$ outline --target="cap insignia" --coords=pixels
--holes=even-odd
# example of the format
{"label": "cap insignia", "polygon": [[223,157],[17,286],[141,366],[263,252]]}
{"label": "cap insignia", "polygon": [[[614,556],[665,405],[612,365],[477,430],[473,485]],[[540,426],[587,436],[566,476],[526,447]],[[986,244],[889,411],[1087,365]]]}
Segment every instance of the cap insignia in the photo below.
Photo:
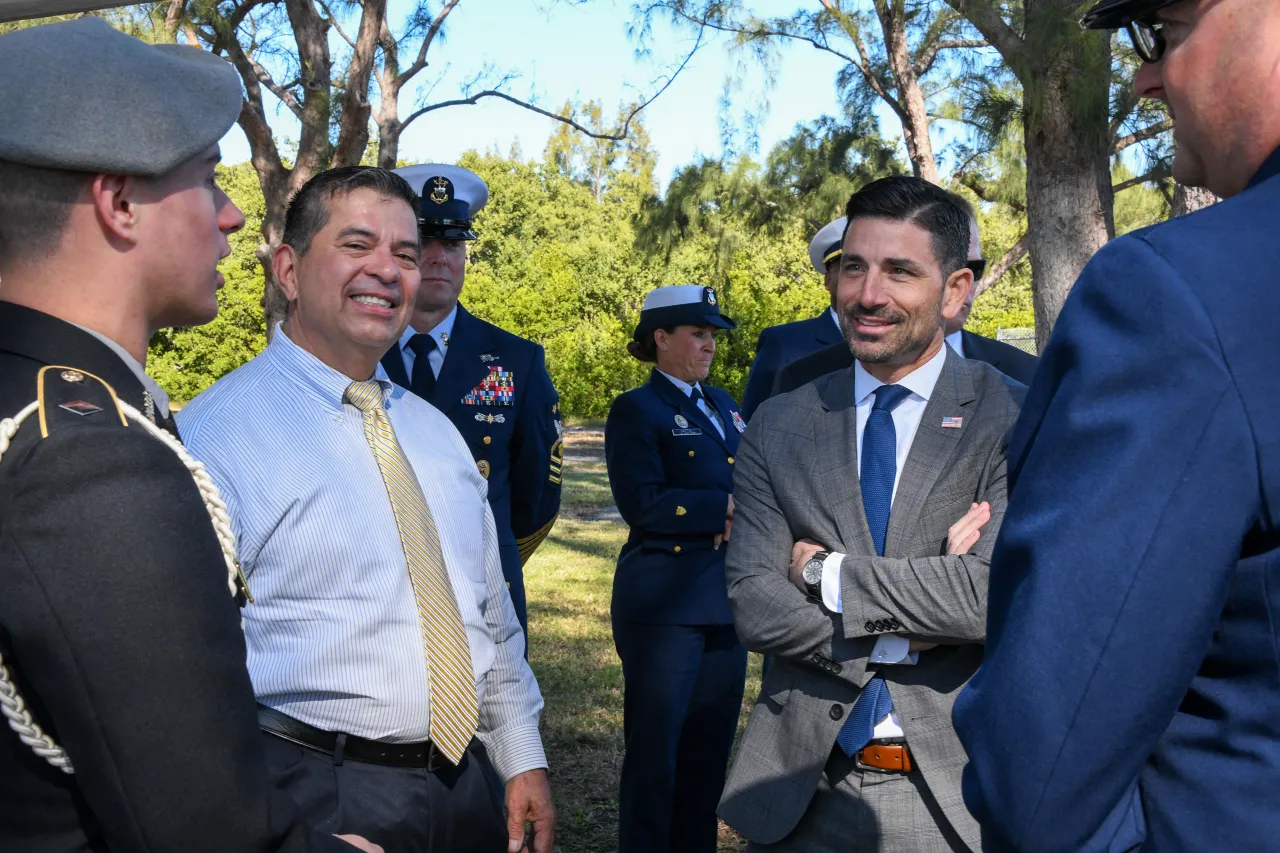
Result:
{"label": "cap insignia", "polygon": [[706,287],[704,291],[706,302],[713,306],[717,305],[717,298],[714,290],[710,287]]}
{"label": "cap insignia", "polygon": [[437,176],[432,181],[432,186],[428,198],[434,203],[439,205],[450,201],[453,197],[453,190],[452,183],[446,178],[442,176]]}

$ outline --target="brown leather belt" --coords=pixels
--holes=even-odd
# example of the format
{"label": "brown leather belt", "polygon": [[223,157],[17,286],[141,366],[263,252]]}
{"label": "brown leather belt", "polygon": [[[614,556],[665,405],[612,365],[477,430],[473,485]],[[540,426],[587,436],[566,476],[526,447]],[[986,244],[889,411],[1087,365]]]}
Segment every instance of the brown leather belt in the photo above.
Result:
{"label": "brown leather belt", "polygon": [[905,742],[877,742],[873,741],[855,754],[855,763],[858,769],[879,772],[909,773],[914,767],[909,750]]}
{"label": "brown leather belt", "polygon": [[397,767],[423,768],[433,773],[442,768],[452,766],[448,759],[440,753],[431,741],[411,744],[390,744],[366,739],[355,736],[322,731],[259,703],[258,708],[259,726],[264,732],[313,750],[335,756],[339,761],[348,760]]}

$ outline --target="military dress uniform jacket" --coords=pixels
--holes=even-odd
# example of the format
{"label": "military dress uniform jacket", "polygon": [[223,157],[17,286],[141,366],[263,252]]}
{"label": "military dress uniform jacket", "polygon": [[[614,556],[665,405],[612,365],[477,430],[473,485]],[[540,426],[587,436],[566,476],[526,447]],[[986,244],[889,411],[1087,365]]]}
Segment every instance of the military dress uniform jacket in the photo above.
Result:
{"label": "military dress uniform jacket", "polygon": [[[488,479],[488,494],[498,533],[503,570],[521,626],[528,631],[522,566],[546,537],[558,515],[561,494],[562,432],[557,394],[546,370],[543,347],[478,318],[459,305],[445,358],[429,401],[452,421],[466,441],[480,471]],[[411,382],[397,345],[381,359],[391,381],[408,388]]]}
{"label": "military dress uniform jacket", "polygon": [[842,343],[842,335],[828,309],[819,315],[808,319],[766,328],[760,334],[743,398],[742,413],[749,420],[758,406],[772,395],[775,379],[781,370],[794,361],[830,346]]}
{"label": "military dress uniform jacket", "polygon": [[724,582],[726,544],[713,551],[713,537],[724,530],[728,498],[733,490],[733,468],[744,421],[731,395],[720,389],[701,384],[704,395],[715,406],[724,422],[725,436],[722,440],[713,423],[684,392],[655,370],[646,384],[619,396],[613,403],[605,427],[605,453],[611,489],[621,514],[631,531],[620,553],[613,587],[612,618],[652,624],[699,625],[733,624]]}
{"label": "military dress uniform jacket", "polygon": [[43,375],[44,430],[37,416],[25,421],[0,461],[0,648],[36,721],[67,751],[76,772],[67,775],[36,756],[0,718],[0,850],[26,853],[258,851],[352,850],[349,845],[299,827],[291,802],[269,784],[236,604],[228,589],[225,562],[197,486],[176,454],[133,422],[126,426],[111,391],[142,412],[144,387],[120,357],[92,335],[47,314],[0,301],[0,417],[11,418],[37,398],[38,375]]}

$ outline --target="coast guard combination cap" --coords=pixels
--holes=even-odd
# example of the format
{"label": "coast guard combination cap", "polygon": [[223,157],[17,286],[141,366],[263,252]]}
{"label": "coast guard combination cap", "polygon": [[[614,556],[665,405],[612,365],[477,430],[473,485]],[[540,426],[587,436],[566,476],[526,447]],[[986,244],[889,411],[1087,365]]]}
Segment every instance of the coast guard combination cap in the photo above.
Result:
{"label": "coast guard combination cap", "polygon": [[1162,8],[1172,5],[1181,0],[1102,0],[1088,10],[1080,21],[1081,26],[1088,29],[1122,29],[1132,22],[1141,20]]}
{"label": "coast guard combination cap", "polygon": [[809,246],[809,258],[815,270],[821,275],[825,274],[830,263],[842,256],[842,244],[847,221],[847,217],[841,217],[824,226],[813,238]]}
{"label": "coast guard combination cap", "polygon": [[418,218],[420,234],[425,238],[459,241],[478,239],[472,228],[472,220],[488,201],[488,187],[479,176],[464,168],[446,164],[422,164],[393,170],[412,186],[419,196],[419,213]]}
{"label": "coast guard combination cap", "polygon": [[720,313],[717,296],[713,288],[694,284],[659,287],[650,292],[646,297],[633,338],[639,341],[656,329],[683,324],[712,326],[724,329],[733,329],[737,326],[732,319]]}
{"label": "coast guard combination cap", "polygon": [[239,76],[229,62],[192,46],[172,44],[149,45],[118,31],[99,18],[90,17],[15,31],[0,37],[0,159],[29,166],[74,171],[150,177],[162,175],[205,151],[224,136],[240,114],[242,93]]}

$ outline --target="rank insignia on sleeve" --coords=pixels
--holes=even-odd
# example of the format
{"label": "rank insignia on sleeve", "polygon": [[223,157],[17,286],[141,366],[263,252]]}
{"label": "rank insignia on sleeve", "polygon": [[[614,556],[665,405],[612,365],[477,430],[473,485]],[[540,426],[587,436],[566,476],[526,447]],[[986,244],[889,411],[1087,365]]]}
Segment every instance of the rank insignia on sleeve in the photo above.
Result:
{"label": "rank insignia on sleeve", "polygon": [[88,416],[103,411],[101,407],[82,400],[76,400],[61,404],[57,407],[80,416]]}
{"label": "rank insignia on sleeve", "polygon": [[462,403],[469,405],[502,406],[509,406],[514,404],[514,374],[510,371],[503,371],[500,366],[494,365],[485,379],[462,399]]}
{"label": "rank insignia on sleeve", "polygon": [[733,424],[739,433],[743,433],[746,429],[746,425],[739,412],[733,410],[732,415]]}

